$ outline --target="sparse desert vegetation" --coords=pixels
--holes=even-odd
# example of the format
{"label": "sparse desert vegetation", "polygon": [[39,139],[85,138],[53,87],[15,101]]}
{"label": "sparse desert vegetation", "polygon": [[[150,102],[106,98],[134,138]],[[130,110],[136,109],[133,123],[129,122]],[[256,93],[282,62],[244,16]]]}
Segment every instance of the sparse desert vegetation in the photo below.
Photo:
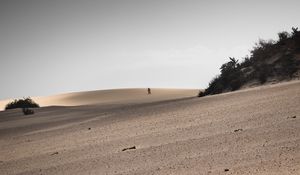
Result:
{"label": "sparse desert vegetation", "polygon": [[1,77],[0,100],[0,175],[300,175],[300,4],[300,0],[271,1],[207,0],[167,0],[161,1],[119,0],[0,0],[0,73]]}
{"label": "sparse desert vegetation", "polygon": [[22,111],[24,115],[30,115],[34,114],[34,110],[27,108],[22,108]]}
{"label": "sparse desert vegetation", "polygon": [[208,87],[204,92],[199,92],[199,97],[207,95],[218,94],[223,92],[232,91],[239,89],[243,86],[253,83],[259,84],[263,84],[269,81],[277,81],[288,80],[300,75],[295,75],[300,69],[300,31],[296,28],[293,27],[291,33],[285,31],[278,33],[278,41],[270,40],[259,40],[259,42],[255,44],[254,48],[250,51],[251,55],[243,58],[241,62],[235,58],[230,57],[228,62],[224,64],[220,67],[221,74],[212,79]]}
{"label": "sparse desert vegetation", "polygon": [[[41,107],[29,97],[28,98],[18,99],[13,100],[15,101],[10,102],[5,106],[5,110],[20,108],[22,108],[24,113],[24,114],[26,113],[30,113],[30,111],[26,109],[31,108],[36,108]],[[25,110],[25,112],[24,112],[24,108]]]}

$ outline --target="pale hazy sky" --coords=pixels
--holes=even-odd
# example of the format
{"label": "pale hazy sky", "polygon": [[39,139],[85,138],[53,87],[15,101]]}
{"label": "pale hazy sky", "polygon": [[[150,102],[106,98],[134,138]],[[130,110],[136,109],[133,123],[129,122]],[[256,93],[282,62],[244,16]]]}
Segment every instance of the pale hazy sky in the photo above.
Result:
{"label": "pale hazy sky", "polygon": [[290,30],[293,26],[300,27],[300,0],[294,0],[197,0],[105,0],[92,1],[88,0],[0,0],[0,99],[13,98],[27,96],[49,95],[59,93],[100,89],[137,87],[205,88],[210,80],[219,72],[219,67],[230,57],[240,58],[245,56],[259,38],[268,39],[276,39],[277,33],[283,30]]}

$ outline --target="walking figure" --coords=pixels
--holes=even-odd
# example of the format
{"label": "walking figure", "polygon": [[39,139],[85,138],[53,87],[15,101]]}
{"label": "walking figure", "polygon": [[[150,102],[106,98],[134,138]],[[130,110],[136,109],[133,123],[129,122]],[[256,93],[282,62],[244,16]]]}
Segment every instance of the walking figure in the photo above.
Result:
{"label": "walking figure", "polygon": [[148,95],[152,94],[151,93],[151,89],[149,87],[148,89]]}

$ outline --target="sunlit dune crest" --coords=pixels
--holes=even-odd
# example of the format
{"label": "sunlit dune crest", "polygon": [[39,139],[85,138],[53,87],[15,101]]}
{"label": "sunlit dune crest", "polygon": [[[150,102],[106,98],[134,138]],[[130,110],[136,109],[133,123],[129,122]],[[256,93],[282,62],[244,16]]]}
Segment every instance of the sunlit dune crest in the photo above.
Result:
{"label": "sunlit dune crest", "polygon": [[[32,97],[32,99],[42,106],[77,106],[82,105],[105,104],[116,104],[137,103],[143,103],[159,101],[190,97],[195,97],[199,91],[198,89],[178,89],[156,88],[151,88],[151,94],[149,95],[146,88],[132,88],[130,89],[123,89],[101,90],[94,91],[76,92],[56,95],[44,97]],[[0,102],[0,108],[4,109],[5,105],[11,100],[4,100]]]}

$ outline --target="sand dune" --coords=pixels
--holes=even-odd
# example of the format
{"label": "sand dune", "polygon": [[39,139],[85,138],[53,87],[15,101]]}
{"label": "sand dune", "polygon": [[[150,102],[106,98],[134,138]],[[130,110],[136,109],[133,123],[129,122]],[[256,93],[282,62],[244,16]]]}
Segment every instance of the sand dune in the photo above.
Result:
{"label": "sand dune", "polygon": [[[139,103],[160,101],[181,98],[198,96],[196,94],[200,91],[196,89],[174,89],[152,88],[151,90],[152,94],[150,95],[147,94],[147,89],[139,88],[134,89],[124,89],[102,90],[94,91],[78,92],[62,94],[44,97],[32,97],[36,102],[42,106],[74,106],[83,105],[102,104],[106,104]],[[0,103],[0,109],[4,109],[5,105],[12,100],[2,100]]]}
{"label": "sand dune", "polygon": [[[0,111],[0,170],[1,174],[109,174],[140,174],[144,175],[151,174],[196,174],[276,174],[281,175],[290,174],[295,175],[300,173],[300,80],[276,85],[271,85],[202,98],[193,98],[126,105],[126,103],[105,105],[93,103],[93,105],[70,107],[47,107],[36,109],[36,114],[29,116],[21,115],[20,110]],[[136,149],[122,150],[132,147]]]}

